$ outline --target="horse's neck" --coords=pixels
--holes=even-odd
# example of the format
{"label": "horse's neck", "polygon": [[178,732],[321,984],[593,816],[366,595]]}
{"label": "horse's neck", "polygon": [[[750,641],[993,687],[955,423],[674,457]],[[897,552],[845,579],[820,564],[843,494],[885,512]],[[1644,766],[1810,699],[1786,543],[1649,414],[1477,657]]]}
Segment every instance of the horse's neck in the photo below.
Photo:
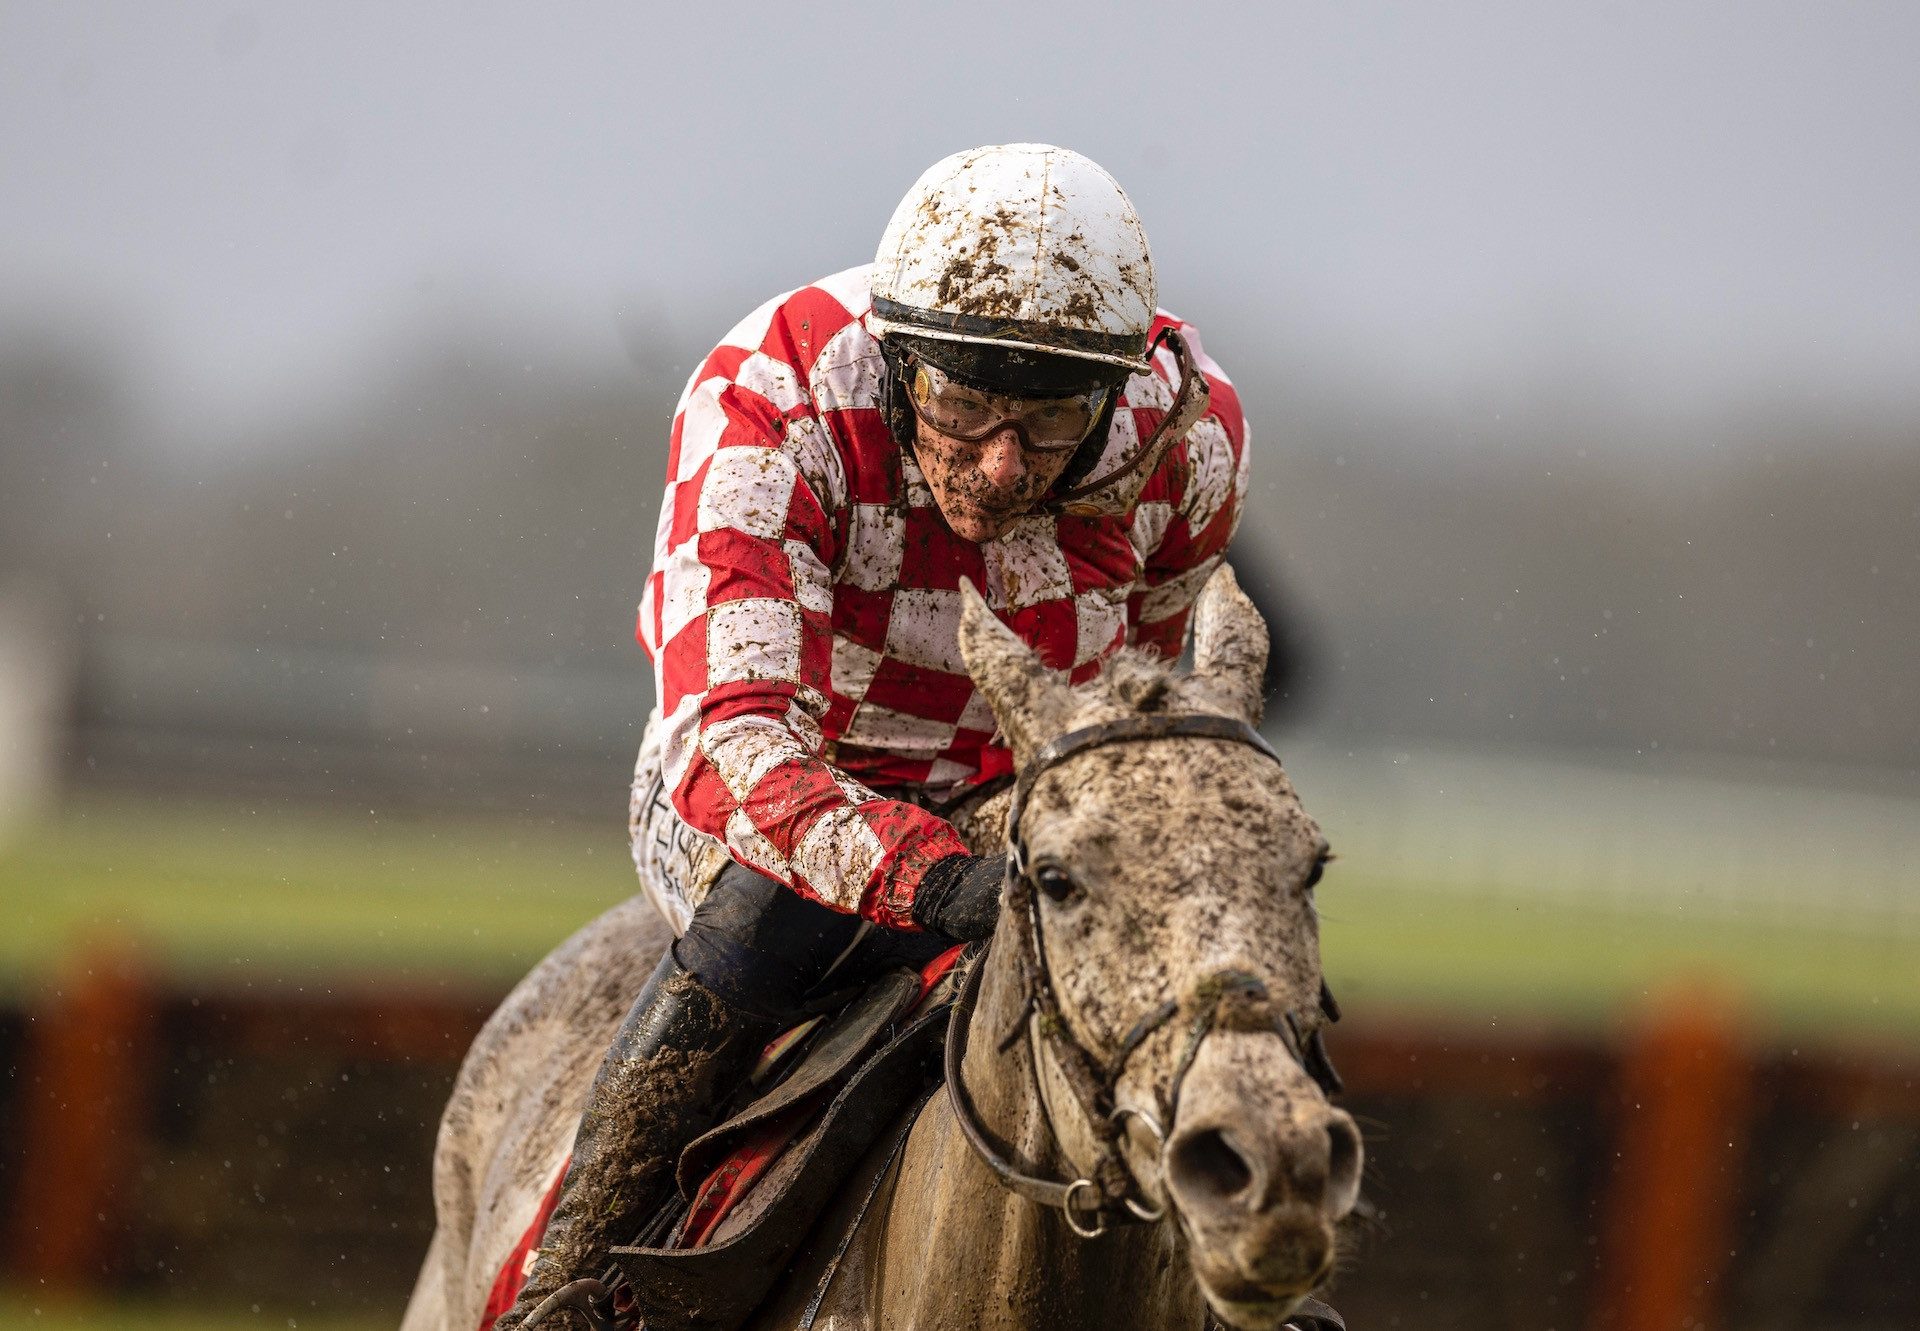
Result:
{"label": "horse's neck", "polygon": [[[1203,1310],[1184,1261],[1177,1261],[1171,1226],[1122,1226],[1093,1241],[1072,1235],[1060,1213],[1021,1198],[1001,1186],[963,1138],[944,1095],[925,1110],[906,1147],[881,1240],[874,1303],[875,1325],[908,1328],[1049,1328],[1168,1327],[1189,1331],[1202,1325]],[[1045,1122],[1026,1041],[1003,1054],[996,1045],[1020,1015],[1022,996],[1016,950],[1004,936],[990,948],[964,1069],[966,1088],[983,1124],[1025,1164],[1051,1177],[1069,1176]]]}

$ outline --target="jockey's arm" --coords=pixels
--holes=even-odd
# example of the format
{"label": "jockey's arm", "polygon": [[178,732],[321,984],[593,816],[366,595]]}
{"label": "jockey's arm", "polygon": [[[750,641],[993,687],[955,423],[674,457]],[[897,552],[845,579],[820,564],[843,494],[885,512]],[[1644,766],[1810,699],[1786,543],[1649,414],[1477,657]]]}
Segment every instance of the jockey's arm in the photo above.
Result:
{"label": "jockey's arm", "polygon": [[[737,861],[833,908],[894,928],[913,928],[913,898],[932,865],[968,849],[951,825],[910,803],[884,799],[823,759],[820,719],[826,714],[833,652],[831,571],[840,552],[834,522],[836,477],[815,422],[795,423],[743,374],[698,385],[687,411],[688,430],[662,519],[668,553],[646,608],[659,616],[661,709],[670,726],[664,766],[674,808],[689,825],[721,840]],[[713,438],[691,437],[704,416]]]}
{"label": "jockey's arm", "polygon": [[1238,395],[1220,367],[1205,354],[1191,325],[1178,324],[1209,384],[1209,412],[1168,452],[1142,491],[1134,510],[1131,537],[1144,562],[1141,584],[1128,601],[1128,641],[1174,659],[1181,653],[1193,603],[1210,575],[1222,561],[1245,508],[1249,473],[1248,429]]}

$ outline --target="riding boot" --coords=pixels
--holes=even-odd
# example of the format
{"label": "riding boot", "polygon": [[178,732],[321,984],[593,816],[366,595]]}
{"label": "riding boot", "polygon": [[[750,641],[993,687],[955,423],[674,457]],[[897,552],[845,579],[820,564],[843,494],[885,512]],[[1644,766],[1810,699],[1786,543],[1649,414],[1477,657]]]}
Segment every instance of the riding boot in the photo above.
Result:
{"label": "riding boot", "polygon": [[[590,1091],[562,1189],[525,1283],[513,1307],[496,1320],[494,1331],[515,1331],[541,1301],[571,1280],[602,1276],[611,1246],[629,1242],[672,1186],[679,1153],[711,1120],[775,1031],[776,1023],[732,1007],[679,965],[670,948],[638,997],[616,1036]],[[546,1331],[585,1324],[568,1311],[549,1317]]]}

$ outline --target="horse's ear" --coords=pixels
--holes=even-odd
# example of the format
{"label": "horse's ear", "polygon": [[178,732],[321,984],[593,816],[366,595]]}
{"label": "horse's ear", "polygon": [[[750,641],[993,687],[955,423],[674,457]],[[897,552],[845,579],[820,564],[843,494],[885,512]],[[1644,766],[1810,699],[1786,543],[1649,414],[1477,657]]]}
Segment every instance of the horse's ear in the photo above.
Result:
{"label": "horse's ear", "polygon": [[1208,579],[1197,601],[1194,629],[1194,668],[1188,684],[1216,707],[1258,726],[1264,705],[1263,682],[1269,649],[1267,625],[1252,601],[1240,589],[1231,567],[1223,563]]}
{"label": "horse's ear", "polygon": [[996,617],[970,582],[961,580],[962,609],[958,643],[969,672],[988,703],[1012,749],[1017,766],[1024,765],[1033,752],[1063,729],[1071,702],[1070,690],[1060,675],[1046,667],[1039,657]]}

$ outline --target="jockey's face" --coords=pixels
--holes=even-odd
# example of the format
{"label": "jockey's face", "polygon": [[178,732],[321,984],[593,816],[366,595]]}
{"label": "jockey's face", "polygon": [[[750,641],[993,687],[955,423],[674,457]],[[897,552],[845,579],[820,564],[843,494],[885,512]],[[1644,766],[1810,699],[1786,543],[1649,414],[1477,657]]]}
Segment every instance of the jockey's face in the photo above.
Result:
{"label": "jockey's face", "polygon": [[1069,465],[1073,451],[1042,451],[1025,448],[1012,421],[978,441],[964,441],[943,433],[917,418],[915,456],[945,522],[960,537],[980,544],[1000,537],[1017,519],[1029,513]]}

